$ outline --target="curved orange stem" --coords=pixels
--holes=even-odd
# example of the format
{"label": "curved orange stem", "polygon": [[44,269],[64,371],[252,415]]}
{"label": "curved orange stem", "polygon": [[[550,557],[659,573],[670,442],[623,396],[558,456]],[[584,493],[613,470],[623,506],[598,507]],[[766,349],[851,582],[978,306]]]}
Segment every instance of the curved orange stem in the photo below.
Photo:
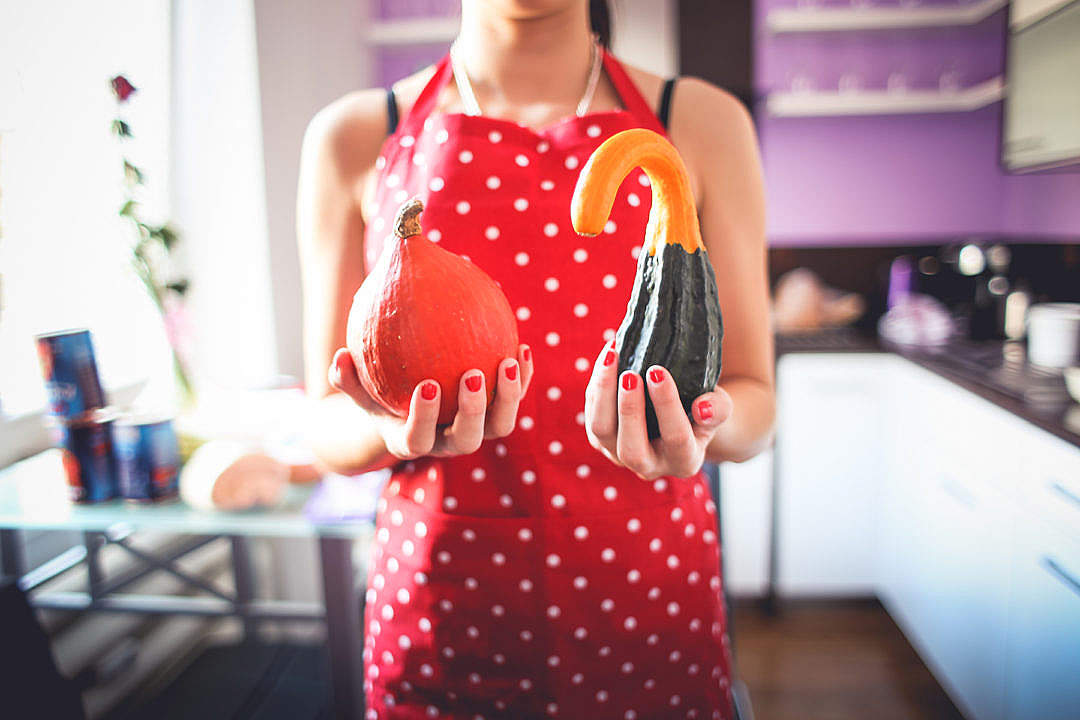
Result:
{"label": "curved orange stem", "polygon": [[663,244],[680,244],[689,254],[703,247],[698,219],[688,176],[684,163],[673,145],[661,135],[646,129],[632,129],[617,133],[599,146],[589,159],[578,178],[571,205],[571,220],[576,233],[593,236],[601,232],[608,219],[619,186],[630,171],[640,166],[649,178],[652,190],[652,202],[643,248],[653,255]]}

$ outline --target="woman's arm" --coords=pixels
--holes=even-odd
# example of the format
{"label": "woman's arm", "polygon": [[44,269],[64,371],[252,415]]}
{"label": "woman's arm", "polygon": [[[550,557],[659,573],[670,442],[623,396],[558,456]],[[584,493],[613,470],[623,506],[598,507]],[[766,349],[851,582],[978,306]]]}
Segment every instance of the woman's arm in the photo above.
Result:
{"label": "woman's arm", "polygon": [[326,376],[336,349],[345,346],[345,327],[353,295],[364,279],[363,217],[360,210],[365,184],[372,172],[385,132],[385,95],[378,90],[350,94],[320,111],[311,122],[304,136],[298,187],[297,232],[303,294],[303,333],[306,391],[313,404],[306,425],[311,448],[329,471],[356,472],[386,466],[393,462],[372,419],[345,394],[335,392]]}
{"label": "woman's arm", "polygon": [[721,424],[707,449],[706,456],[711,462],[749,460],[771,442],[775,411],[773,334],[769,315],[764,186],[756,134],[751,114],[733,96],[701,80],[689,77],[679,82],[674,97],[671,138],[686,161],[695,184],[702,236],[715,271],[724,324],[723,363],[720,385],[732,399],[731,416]]}

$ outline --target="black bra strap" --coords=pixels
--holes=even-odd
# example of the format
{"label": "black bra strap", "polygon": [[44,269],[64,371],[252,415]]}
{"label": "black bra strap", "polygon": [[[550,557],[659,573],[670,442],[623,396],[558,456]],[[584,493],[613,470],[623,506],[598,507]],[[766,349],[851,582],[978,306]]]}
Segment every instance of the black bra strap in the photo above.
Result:
{"label": "black bra strap", "polygon": [[672,96],[677,78],[668,78],[665,82],[663,88],[657,115],[659,121],[664,128],[668,130]]}
{"label": "black bra strap", "polygon": [[392,88],[387,90],[387,135],[393,135],[398,126],[399,120],[399,113],[395,94]]}

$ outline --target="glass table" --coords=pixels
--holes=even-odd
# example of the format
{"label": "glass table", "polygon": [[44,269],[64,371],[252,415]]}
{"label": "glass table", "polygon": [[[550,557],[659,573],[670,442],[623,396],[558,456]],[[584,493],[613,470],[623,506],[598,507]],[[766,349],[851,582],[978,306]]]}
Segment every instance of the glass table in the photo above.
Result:
{"label": "glass table", "polygon": [[[374,525],[368,521],[316,523],[304,515],[303,507],[312,489],[291,485],[282,503],[273,509],[232,512],[196,510],[180,502],[136,506],[119,500],[93,505],[70,504],[59,450],[49,450],[0,470],[0,574],[18,576],[34,607],[85,611],[239,617],[247,632],[253,632],[259,620],[325,620],[329,655],[334,718],[359,718],[363,710],[362,645],[362,588],[358,584],[353,558],[354,543],[371,543]],[[323,605],[254,598],[251,566],[246,540],[251,537],[284,538],[316,538],[324,593]],[[177,558],[223,536],[231,543],[235,592],[227,593],[175,566]],[[80,531],[88,541],[33,569],[23,568],[17,531],[30,529]],[[204,591],[203,596],[154,596],[118,592],[150,571],[165,571]],[[145,569],[122,577],[105,578],[96,554],[105,543],[120,546],[140,560]],[[128,538],[137,531],[172,533],[186,538],[180,546],[161,556],[128,545]],[[87,592],[34,591],[49,580],[85,562],[89,580]]]}

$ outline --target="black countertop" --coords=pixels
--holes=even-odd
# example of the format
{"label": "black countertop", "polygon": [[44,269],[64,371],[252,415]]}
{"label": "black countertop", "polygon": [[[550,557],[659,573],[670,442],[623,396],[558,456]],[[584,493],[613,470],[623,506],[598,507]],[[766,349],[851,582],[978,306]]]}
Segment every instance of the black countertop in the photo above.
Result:
{"label": "black countertop", "polygon": [[846,329],[801,335],[778,335],[776,339],[776,355],[807,352],[836,353],[884,352],[897,354],[1080,448],[1080,407],[1068,394],[1061,374],[1036,368],[1026,363],[1024,343],[991,341],[985,342],[960,341],[937,351],[901,349],[884,345],[875,338]]}

